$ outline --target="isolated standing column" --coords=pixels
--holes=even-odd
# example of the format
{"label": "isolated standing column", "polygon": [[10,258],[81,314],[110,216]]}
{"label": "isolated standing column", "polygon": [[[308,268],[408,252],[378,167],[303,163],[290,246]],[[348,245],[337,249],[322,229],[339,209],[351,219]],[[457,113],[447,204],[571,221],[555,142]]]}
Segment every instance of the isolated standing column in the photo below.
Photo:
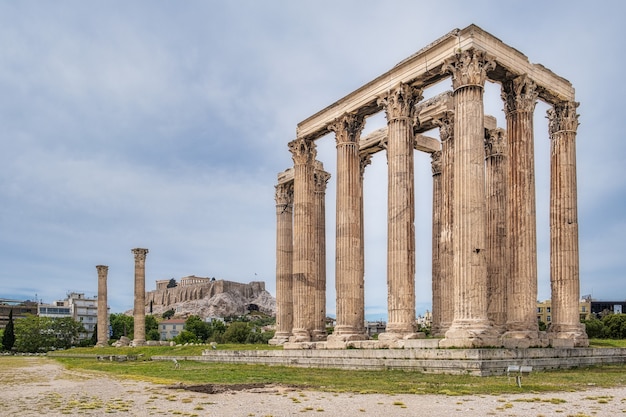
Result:
{"label": "isolated standing column", "polygon": [[134,333],[133,346],[140,346],[145,345],[146,341],[145,332],[145,259],[149,249],[136,248],[131,250],[134,254],[135,262],[135,295],[133,315],[134,317]]}
{"label": "isolated standing column", "polygon": [[108,266],[102,265],[97,265],[98,281],[97,315],[97,340],[96,347],[104,347],[108,345],[108,338],[109,334],[108,327],[108,316],[107,293],[107,282]]}

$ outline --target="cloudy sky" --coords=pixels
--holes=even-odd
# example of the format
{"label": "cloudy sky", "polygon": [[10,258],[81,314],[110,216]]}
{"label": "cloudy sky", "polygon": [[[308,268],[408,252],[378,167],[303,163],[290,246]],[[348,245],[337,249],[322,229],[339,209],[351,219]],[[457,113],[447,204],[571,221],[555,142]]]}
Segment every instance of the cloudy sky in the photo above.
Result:
{"label": "cloudy sky", "polygon": [[[626,300],[626,195],[624,119],[626,36],[621,28],[626,7],[617,1],[415,1],[327,0],[151,1],[15,1],[0,0],[0,298],[37,299],[52,303],[74,290],[93,297],[97,291],[97,264],[109,265],[108,298],[113,313],[132,309],[134,261],[131,248],[149,248],[146,266],[147,290],[154,289],[154,280],[194,275],[239,281],[264,280],[269,291],[275,295],[275,186],[277,173],[293,165],[286,143],[295,138],[296,124],[364,84],[444,34],[474,23],[571,82],[576,90],[580,124],[577,141],[581,274],[581,293],[600,299]],[[384,317],[386,309],[386,160],[378,154],[366,172],[366,300],[368,317]],[[538,103],[535,114],[539,299],[550,299],[548,246],[549,146],[545,104]],[[431,184],[429,157],[416,153],[417,313],[430,309],[430,236]],[[334,269],[335,176],[327,189],[328,313],[335,312]],[[333,135],[318,140],[318,157],[333,176],[336,162]],[[498,85],[487,85],[486,110],[505,126]],[[385,125],[379,115],[368,120],[364,133]]]}

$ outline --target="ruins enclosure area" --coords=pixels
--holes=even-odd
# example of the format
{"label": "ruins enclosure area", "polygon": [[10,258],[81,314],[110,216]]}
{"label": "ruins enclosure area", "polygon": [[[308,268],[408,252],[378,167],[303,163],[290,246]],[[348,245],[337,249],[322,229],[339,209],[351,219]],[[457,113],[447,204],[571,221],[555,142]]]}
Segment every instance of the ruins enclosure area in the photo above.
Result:
{"label": "ruins enclosure area", "polygon": [[[294,166],[279,174],[276,189],[276,270],[277,332],[271,343],[284,345],[286,349],[368,347],[504,347],[508,348],[589,346],[584,327],[579,321],[579,269],[575,139],[579,121],[573,85],[540,64],[532,64],[526,56],[474,25],[450,32],[393,67],[385,73],[298,124],[296,138],[288,143]],[[377,341],[368,340],[365,329],[364,257],[363,174],[375,152],[386,152],[388,173],[387,260],[388,324]],[[539,331],[536,315],[537,287],[537,232],[535,206],[534,143],[533,115],[538,99],[547,104],[550,147],[550,278],[553,320],[547,332]],[[415,213],[414,152],[431,154],[433,190],[432,225],[432,289],[433,339],[423,340],[415,328]],[[326,338],[326,262],[325,191],[330,175],[316,159],[316,140],[334,131],[337,152],[335,257],[336,325],[334,333]],[[494,119],[484,114],[484,82],[499,83],[506,120],[505,128],[497,128]],[[361,137],[365,119],[380,112],[386,116],[387,127]],[[447,79],[451,90],[423,101],[424,90]],[[423,135],[429,131],[438,132],[438,139]]]}

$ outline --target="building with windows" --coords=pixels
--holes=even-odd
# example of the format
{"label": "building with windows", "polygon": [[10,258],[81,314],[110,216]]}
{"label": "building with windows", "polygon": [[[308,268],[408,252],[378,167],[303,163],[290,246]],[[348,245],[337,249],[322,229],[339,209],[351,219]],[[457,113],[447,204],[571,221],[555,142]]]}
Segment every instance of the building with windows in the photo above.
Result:
{"label": "building with windows", "polygon": [[591,312],[599,318],[600,317],[607,314],[622,314],[626,313],[626,301],[595,301],[591,300]]}
{"label": "building with windows", "polygon": [[[537,302],[537,320],[549,325],[552,323],[552,304],[551,300],[546,300],[541,302]],[[581,321],[589,319],[591,312],[591,306],[592,302],[588,299],[582,299],[579,303],[579,317]]]}
{"label": "building with windows", "polygon": [[76,321],[83,325],[85,331],[79,335],[79,339],[83,340],[91,338],[97,326],[97,297],[85,297],[85,293],[69,292],[65,300],[57,301],[51,304],[39,304],[37,310],[37,314],[42,317],[60,318],[67,317],[71,317]]}
{"label": "building with windows", "polygon": [[164,341],[166,340],[170,340],[177,336],[184,328],[185,324],[185,320],[181,319],[171,319],[162,321],[159,325],[160,340]]}
{"label": "building with windows", "polygon": [[0,298],[0,329],[4,329],[9,321],[9,315],[12,310],[13,314],[13,320],[26,317],[29,314],[34,315],[38,314],[36,301],[25,300],[25,301],[16,300]]}

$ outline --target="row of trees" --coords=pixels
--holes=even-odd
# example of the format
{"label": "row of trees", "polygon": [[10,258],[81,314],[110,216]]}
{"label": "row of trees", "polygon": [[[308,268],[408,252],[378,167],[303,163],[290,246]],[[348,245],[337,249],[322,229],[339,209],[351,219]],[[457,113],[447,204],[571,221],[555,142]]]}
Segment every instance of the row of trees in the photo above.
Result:
{"label": "row of trees", "polygon": [[86,331],[83,326],[70,317],[58,318],[41,317],[33,315],[29,315],[14,322],[12,318],[12,311],[9,317],[9,322],[4,330],[2,337],[2,349],[7,351],[14,350],[18,352],[29,352],[33,353],[44,352],[57,349],[66,349],[79,344],[79,334]]}
{"label": "row of trees", "polygon": [[610,339],[626,339],[626,314],[606,314],[601,319],[593,318],[585,322],[586,331],[589,338]]}

